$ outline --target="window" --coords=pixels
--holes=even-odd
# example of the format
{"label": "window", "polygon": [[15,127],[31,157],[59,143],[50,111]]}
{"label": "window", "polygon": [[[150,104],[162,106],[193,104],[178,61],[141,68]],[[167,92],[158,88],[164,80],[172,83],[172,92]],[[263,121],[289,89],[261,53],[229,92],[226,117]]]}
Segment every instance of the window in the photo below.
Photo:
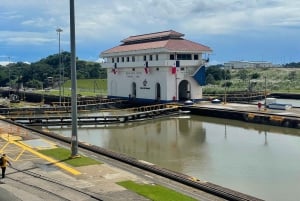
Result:
{"label": "window", "polygon": [[194,54],[194,60],[198,60],[198,58],[199,58],[197,54]]}
{"label": "window", "polygon": [[132,68],[132,71],[135,71],[135,68]]}
{"label": "window", "polygon": [[177,60],[192,60],[192,55],[190,54],[177,54]]}
{"label": "window", "polygon": [[122,62],[124,62],[124,57],[122,57]]}
{"label": "window", "polygon": [[114,63],[114,58],[112,56],[112,63]]}
{"label": "window", "polygon": [[152,61],[153,57],[152,59],[152,55],[151,54],[149,60]]}
{"label": "window", "polygon": [[132,56],[132,62],[135,62],[135,56]]}
{"label": "window", "polygon": [[159,60],[159,56],[160,55],[156,54],[156,60]]}
{"label": "window", "polygon": [[128,56],[126,60],[127,60],[128,63],[129,61],[129,57]]}
{"label": "window", "polygon": [[117,62],[119,62],[119,57],[117,57]]}
{"label": "window", "polygon": [[144,59],[145,62],[147,60],[147,56],[145,54],[143,59]]}
{"label": "window", "polygon": [[159,68],[156,68],[157,71],[159,71]]}
{"label": "window", "polygon": [[174,54],[170,54],[170,60],[175,60],[175,55]]}

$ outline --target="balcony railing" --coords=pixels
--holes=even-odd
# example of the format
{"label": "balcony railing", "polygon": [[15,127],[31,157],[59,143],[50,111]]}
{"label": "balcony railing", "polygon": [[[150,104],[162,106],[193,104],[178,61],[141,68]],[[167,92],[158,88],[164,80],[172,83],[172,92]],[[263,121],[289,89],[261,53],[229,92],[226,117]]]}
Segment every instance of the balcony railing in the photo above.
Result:
{"label": "balcony railing", "polygon": [[[138,61],[134,62],[125,62],[113,63],[105,62],[107,63],[103,63],[100,65],[104,68],[114,68],[114,67],[116,63],[117,68],[132,68],[145,67],[146,63],[146,61]],[[153,60],[155,61],[148,61],[148,67],[171,67],[175,65],[176,64],[176,60],[157,60],[159,61]],[[197,67],[204,64],[204,60],[180,60],[180,67],[191,67],[189,66]]]}

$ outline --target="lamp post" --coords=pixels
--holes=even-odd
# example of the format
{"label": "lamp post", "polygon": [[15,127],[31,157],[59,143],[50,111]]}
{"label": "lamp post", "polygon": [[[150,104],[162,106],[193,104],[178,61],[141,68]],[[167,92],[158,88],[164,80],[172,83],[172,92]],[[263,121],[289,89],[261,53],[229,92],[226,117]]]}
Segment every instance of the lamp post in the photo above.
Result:
{"label": "lamp post", "polygon": [[75,11],[74,0],[70,0],[70,29],[71,49],[71,86],[72,90],[71,101],[72,123],[72,127],[71,148],[71,157],[73,158],[78,156],[78,142],[77,125],[78,127],[77,118],[77,85],[76,64],[76,54],[75,33]]}
{"label": "lamp post", "polygon": [[10,63],[10,57],[8,57],[8,63],[9,77],[9,98],[10,100],[11,86],[11,76]]}
{"label": "lamp post", "polygon": [[224,84],[225,88],[224,95],[224,104],[228,103],[227,102],[227,83],[226,70],[225,65],[224,67],[224,71],[225,83]]}
{"label": "lamp post", "polygon": [[60,45],[60,34],[63,30],[61,28],[57,28],[56,31],[58,33],[59,43],[59,102],[61,107],[61,56],[60,52],[61,54]]}
{"label": "lamp post", "polygon": [[264,76],[265,86],[264,95],[265,99],[264,104],[264,110],[266,110],[267,106],[267,100],[266,102],[267,93],[267,89],[266,76]]}

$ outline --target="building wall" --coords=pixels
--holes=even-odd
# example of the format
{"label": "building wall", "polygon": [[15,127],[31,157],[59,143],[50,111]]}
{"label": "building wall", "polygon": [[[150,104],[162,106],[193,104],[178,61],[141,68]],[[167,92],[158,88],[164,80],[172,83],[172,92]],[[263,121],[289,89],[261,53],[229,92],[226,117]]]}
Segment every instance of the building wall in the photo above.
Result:
{"label": "building wall", "polygon": [[108,93],[110,96],[123,97],[130,97],[128,96],[134,97],[132,90],[132,83],[136,83],[136,98],[141,99],[152,99],[150,100],[156,99],[156,84],[159,83],[161,90],[161,95],[160,100],[166,100],[170,99],[170,94],[172,94],[172,88],[167,87],[168,78],[168,74],[172,74],[171,73],[168,68],[156,68],[149,68],[149,72],[150,73],[146,74],[144,68],[136,68],[134,72],[131,68],[124,68],[120,69],[117,69],[117,73],[113,74],[109,68],[108,71],[108,78],[109,82],[108,89]]}
{"label": "building wall", "polygon": [[246,68],[268,68],[273,67],[273,64],[269,62],[261,62],[257,61],[253,62],[243,61],[230,61],[232,62],[224,63],[224,66],[227,68],[233,68],[237,69]]}
{"label": "building wall", "polygon": [[[152,101],[157,99],[156,88],[158,82],[160,86],[160,101],[171,101],[179,99],[179,87],[180,83],[184,81],[188,82],[188,90],[190,94],[191,99],[202,99],[202,88],[191,76],[189,67],[185,67],[177,68],[177,73],[172,75],[171,67],[149,67],[149,72],[150,73],[146,74],[144,68],[136,68],[134,72],[131,68],[125,68],[117,69],[117,73],[115,74],[111,72],[111,69],[108,69],[108,92],[109,96],[116,97],[121,97],[125,98],[130,97],[138,99],[142,99],[146,101]],[[136,85],[136,95],[135,97],[132,91],[132,86],[134,82]]]}
{"label": "building wall", "polygon": [[[170,54],[176,55],[176,52],[153,52],[153,50],[146,51],[133,53],[127,52],[126,55],[117,53],[112,54],[106,57],[106,62],[101,64],[103,68],[107,68],[108,82],[108,96],[112,97],[129,98],[129,97],[139,99],[146,101],[154,101],[159,99],[164,102],[167,102],[180,99],[180,97],[187,97],[190,99],[202,99],[202,87],[196,82],[192,76],[200,65],[201,67],[204,63],[201,53],[197,53],[199,59],[194,60],[194,56],[196,53],[191,53],[192,57],[192,60],[180,60],[180,67],[175,68],[177,69],[176,74],[172,74],[172,67],[174,67],[176,63],[175,56],[174,60],[170,60]],[[157,82],[160,86],[160,98],[157,97]],[[136,97],[133,93],[133,83],[136,83]],[[145,71],[146,63],[148,63],[148,75]],[[136,59],[132,62],[132,56]],[[150,60],[150,55],[152,55],[152,60]],[[158,55],[158,60],[156,59],[156,55]],[[145,60],[144,56],[146,56],[146,61]],[[115,70],[115,75],[113,72]]]}

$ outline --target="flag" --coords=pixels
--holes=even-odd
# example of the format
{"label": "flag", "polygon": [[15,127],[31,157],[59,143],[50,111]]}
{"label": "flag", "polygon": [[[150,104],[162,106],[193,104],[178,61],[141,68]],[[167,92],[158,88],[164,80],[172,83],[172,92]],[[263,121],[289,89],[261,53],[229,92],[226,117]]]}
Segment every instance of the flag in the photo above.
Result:
{"label": "flag", "polygon": [[112,71],[115,75],[117,72],[117,64],[115,62],[114,67],[112,70]]}
{"label": "flag", "polygon": [[148,61],[146,61],[144,71],[145,69],[145,73],[148,74],[149,72]]}
{"label": "flag", "polygon": [[174,63],[171,69],[172,74],[176,74],[176,70],[177,71],[175,63]]}

